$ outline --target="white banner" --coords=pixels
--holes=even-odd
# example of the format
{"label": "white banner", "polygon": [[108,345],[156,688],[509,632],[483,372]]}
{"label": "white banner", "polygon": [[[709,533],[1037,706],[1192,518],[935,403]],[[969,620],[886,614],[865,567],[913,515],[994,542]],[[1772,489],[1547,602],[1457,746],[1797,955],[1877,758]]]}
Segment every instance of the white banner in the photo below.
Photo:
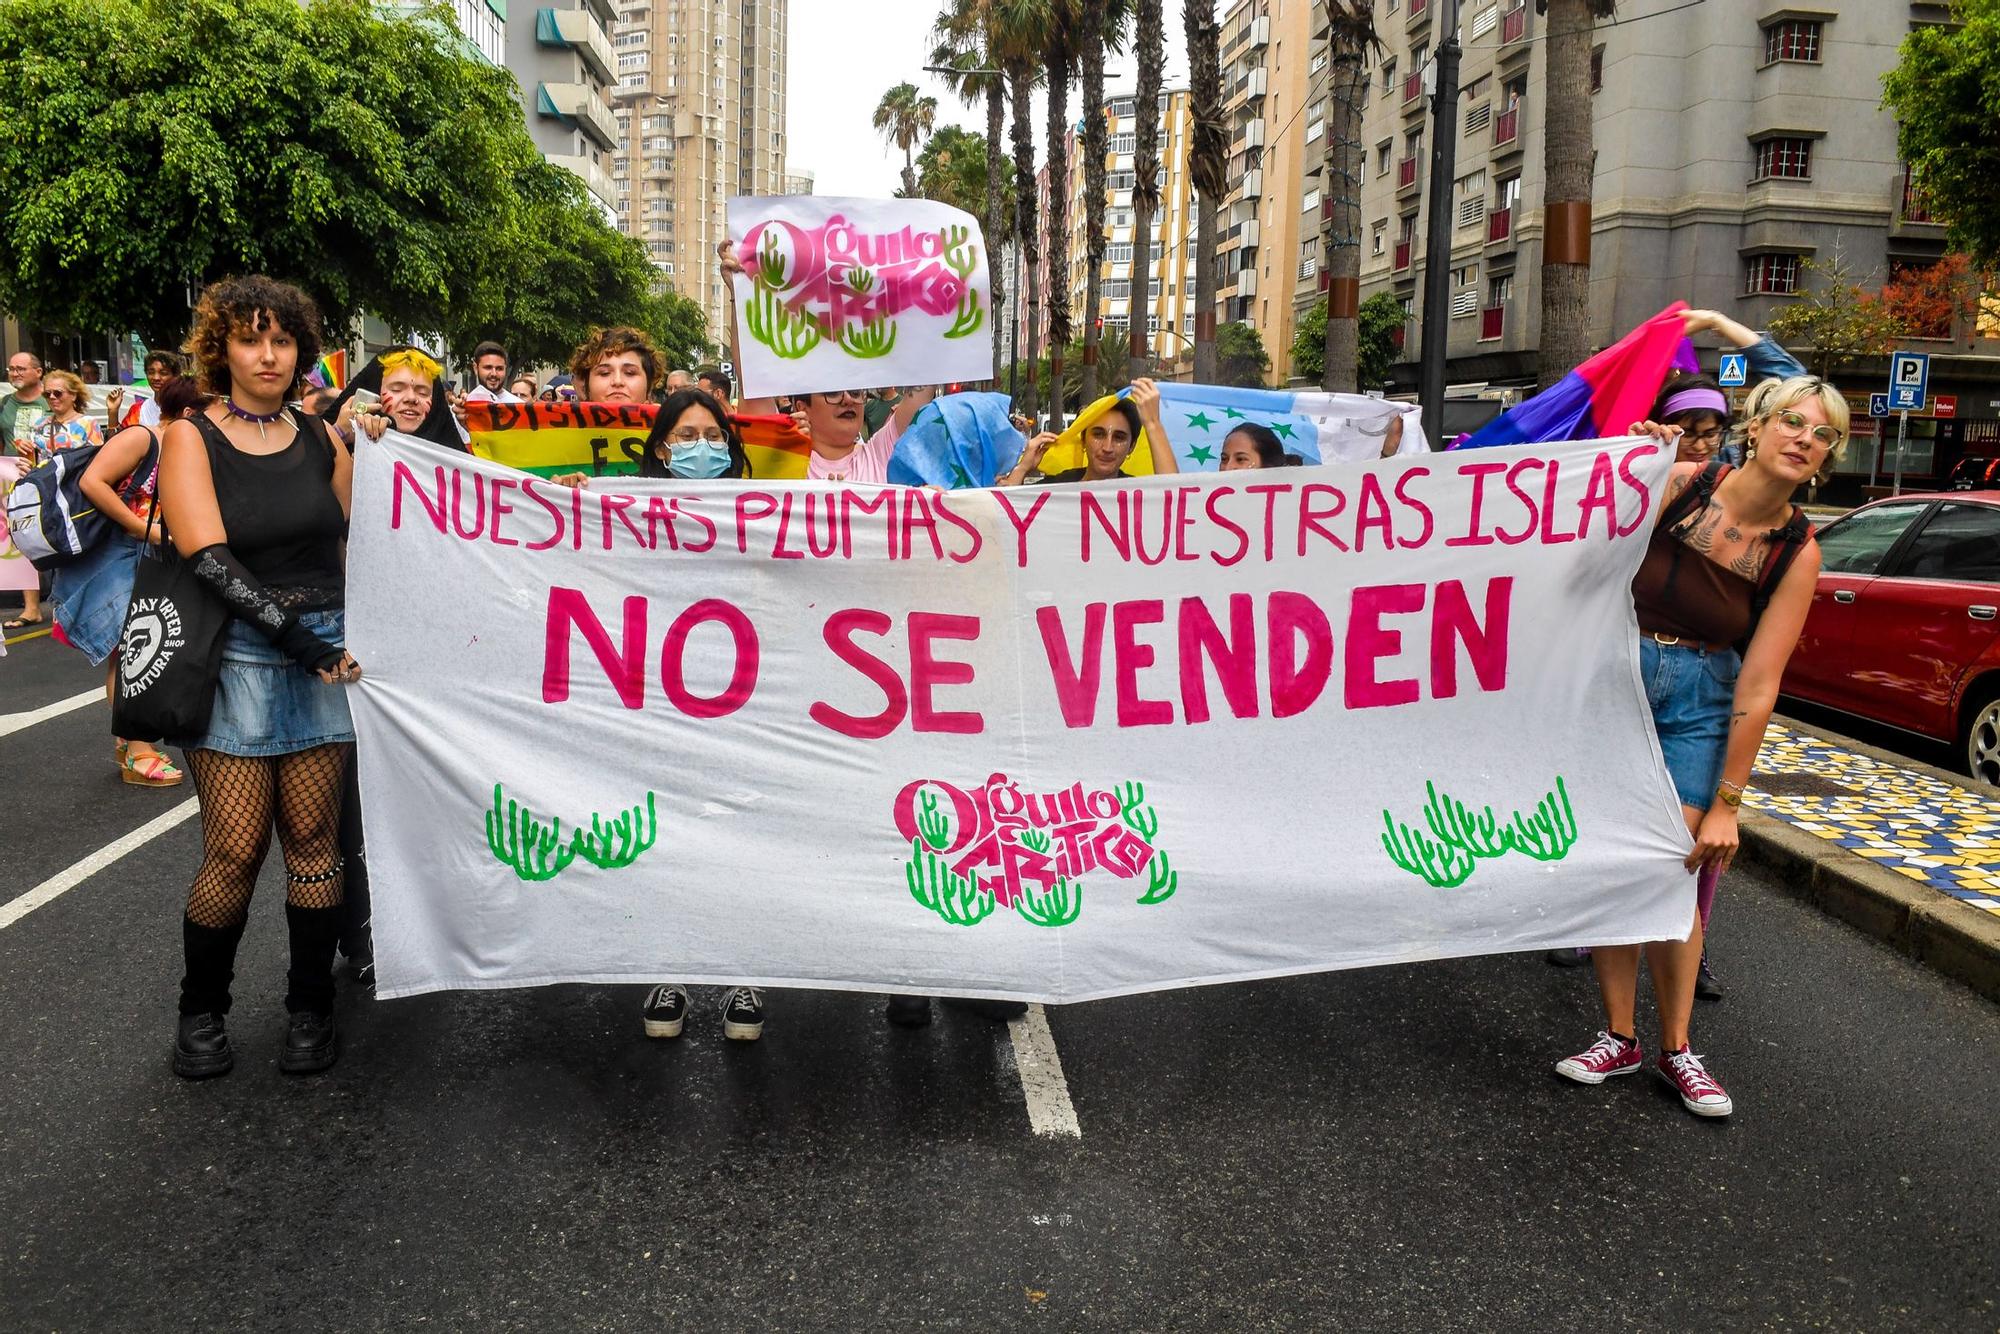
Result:
{"label": "white banner", "polygon": [[992,379],[994,375],[989,255],[978,222],[971,215],[932,200],[795,197],[735,197],[728,202],[727,228],[745,272],[733,279],[744,397]]}
{"label": "white banner", "polygon": [[349,642],[367,674],[354,693],[381,995],[575,981],[747,983],[1070,1001],[1183,985],[1479,953],[1684,937],[1692,921],[1694,881],[1679,864],[1690,844],[1643,703],[1630,586],[1670,460],[1647,440],[1522,447],[1338,466],[993,492],[604,478],[582,493],[394,434],[360,450],[349,557]]}

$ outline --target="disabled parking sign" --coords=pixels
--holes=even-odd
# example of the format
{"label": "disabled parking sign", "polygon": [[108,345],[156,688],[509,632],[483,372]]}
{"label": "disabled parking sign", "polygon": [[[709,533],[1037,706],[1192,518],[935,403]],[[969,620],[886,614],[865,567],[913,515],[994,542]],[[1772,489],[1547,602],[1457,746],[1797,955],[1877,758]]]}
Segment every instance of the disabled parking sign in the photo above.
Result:
{"label": "disabled parking sign", "polygon": [[1888,406],[1891,411],[1922,410],[1926,398],[1930,356],[1926,353],[1898,351],[1892,355]]}

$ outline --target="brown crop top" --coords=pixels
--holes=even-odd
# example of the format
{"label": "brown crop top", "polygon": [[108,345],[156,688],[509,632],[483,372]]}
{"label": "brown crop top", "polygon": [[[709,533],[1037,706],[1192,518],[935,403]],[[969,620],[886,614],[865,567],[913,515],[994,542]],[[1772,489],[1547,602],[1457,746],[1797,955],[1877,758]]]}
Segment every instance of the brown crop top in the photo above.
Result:
{"label": "brown crop top", "polygon": [[1754,581],[1726,568],[1686,544],[1680,536],[1663,525],[1656,525],[1631,589],[1641,632],[1684,639],[1698,644],[1735,645],[1747,637],[1752,627]]}

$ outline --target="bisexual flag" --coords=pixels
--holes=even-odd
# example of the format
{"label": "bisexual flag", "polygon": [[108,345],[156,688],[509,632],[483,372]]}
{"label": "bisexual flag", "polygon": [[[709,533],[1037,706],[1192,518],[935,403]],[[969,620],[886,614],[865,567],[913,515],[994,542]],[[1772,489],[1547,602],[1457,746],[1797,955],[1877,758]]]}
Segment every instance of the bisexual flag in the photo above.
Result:
{"label": "bisexual flag", "polygon": [[1582,363],[1547,390],[1510,409],[1452,447],[1467,448],[1603,438],[1624,435],[1632,424],[1647,418],[1684,342],[1682,313],[1687,303],[1677,301],[1627,334],[1622,340]]}

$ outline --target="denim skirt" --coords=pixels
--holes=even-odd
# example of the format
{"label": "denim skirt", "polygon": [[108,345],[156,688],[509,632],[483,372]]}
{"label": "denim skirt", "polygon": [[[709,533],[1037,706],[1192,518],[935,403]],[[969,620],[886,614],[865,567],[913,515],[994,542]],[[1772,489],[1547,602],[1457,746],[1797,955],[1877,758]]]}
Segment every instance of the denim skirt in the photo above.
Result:
{"label": "denim skirt", "polygon": [[1714,652],[1688,645],[1664,645],[1644,634],[1640,638],[1642,679],[1666,766],[1681,803],[1705,813],[1713,803],[1725,761],[1730,717],[1742,659],[1732,648]]}
{"label": "denim skirt", "polygon": [[[184,743],[186,750],[207,749],[238,756],[263,757],[289,754],[328,744],[355,740],[345,692],[348,686],[326,684],[314,673],[292,661],[241,618],[232,618],[223,642],[221,667],[208,729],[202,737]],[[331,644],[344,644],[344,613],[343,609],[299,612],[300,623]]]}
{"label": "denim skirt", "polygon": [[84,653],[93,665],[101,665],[117,650],[131,598],[142,542],[121,531],[111,534],[76,561],[57,567],[52,576],[51,599],[54,618],[68,642]]}

